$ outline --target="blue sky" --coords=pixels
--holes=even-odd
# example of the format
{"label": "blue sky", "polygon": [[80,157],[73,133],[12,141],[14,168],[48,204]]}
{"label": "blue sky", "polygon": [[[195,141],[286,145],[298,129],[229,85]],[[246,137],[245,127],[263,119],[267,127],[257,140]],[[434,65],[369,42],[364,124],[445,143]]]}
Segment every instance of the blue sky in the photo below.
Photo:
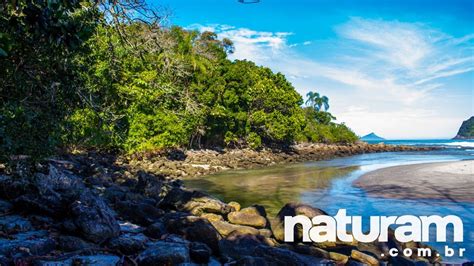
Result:
{"label": "blue sky", "polygon": [[454,136],[461,122],[474,114],[474,1],[359,1],[262,0],[257,4],[241,4],[236,0],[162,0],[151,3],[171,11],[170,22],[190,29],[215,31],[221,37],[233,39],[236,49],[230,59],[247,59],[269,67],[275,71],[284,73],[302,96],[312,89],[330,97],[330,110],[340,122],[344,122],[358,134],[363,135],[373,131],[386,138],[449,138]]}

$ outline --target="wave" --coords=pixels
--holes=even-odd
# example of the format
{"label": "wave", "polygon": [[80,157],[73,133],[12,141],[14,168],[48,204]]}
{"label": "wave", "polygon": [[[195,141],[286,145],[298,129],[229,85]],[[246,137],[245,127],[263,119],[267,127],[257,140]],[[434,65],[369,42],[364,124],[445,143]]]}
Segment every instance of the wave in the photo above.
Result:
{"label": "wave", "polygon": [[450,146],[467,147],[474,148],[474,142],[463,141],[459,141],[457,142],[441,143],[439,144],[443,145]]}

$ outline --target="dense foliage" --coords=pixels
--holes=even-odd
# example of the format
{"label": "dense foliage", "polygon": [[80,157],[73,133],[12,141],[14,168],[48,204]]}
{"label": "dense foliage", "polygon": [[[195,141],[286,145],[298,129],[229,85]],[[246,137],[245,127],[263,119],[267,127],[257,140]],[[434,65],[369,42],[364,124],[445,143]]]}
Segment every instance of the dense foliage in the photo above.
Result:
{"label": "dense foliage", "polygon": [[[259,148],[265,145],[288,145],[297,141],[328,142],[353,142],[358,138],[346,126],[333,123],[334,118],[328,111],[328,98],[315,93],[308,95],[308,107],[302,108],[303,100],[284,76],[248,61],[229,61],[226,54],[233,52],[232,42],[227,39],[220,40],[214,33],[190,31],[177,27],[165,27],[146,16],[144,3],[139,1],[115,1],[111,4],[92,1],[42,1],[18,1],[1,4],[0,23],[0,152],[3,156],[23,154],[37,156],[47,155],[59,148],[74,147],[105,149],[117,149],[129,152],[152,150],[171,147],[185,147],[218,146]],[[133,18],[128,14],[142,14]]]}

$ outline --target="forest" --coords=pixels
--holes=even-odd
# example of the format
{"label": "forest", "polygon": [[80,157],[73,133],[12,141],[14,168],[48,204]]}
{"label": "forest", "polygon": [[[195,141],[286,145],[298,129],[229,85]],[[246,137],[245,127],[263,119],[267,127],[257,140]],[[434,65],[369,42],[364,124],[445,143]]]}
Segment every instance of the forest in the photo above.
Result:
{"label": "forest", "polygon": [[16,1],[1,1],[0,9],[0,161],[19,155],[24,155],[39,158],[67,150],[88,149],[133,153],[172,148],[210,148],[214,147],[241,148],[283,147],[302,142],[335,143],[351,143],[359,139],[346,125],[335,123],[335,118],[328,112],[330,99],[315,92],[308,93],[305,101],[284,75],[246,60],[229,60],[227,56],[235,51],[232,40],[219,38],[214,32],[192,31],[170,24],[166,11],[151,7],[141,0],[97,1],[83,1],[20,0]]}

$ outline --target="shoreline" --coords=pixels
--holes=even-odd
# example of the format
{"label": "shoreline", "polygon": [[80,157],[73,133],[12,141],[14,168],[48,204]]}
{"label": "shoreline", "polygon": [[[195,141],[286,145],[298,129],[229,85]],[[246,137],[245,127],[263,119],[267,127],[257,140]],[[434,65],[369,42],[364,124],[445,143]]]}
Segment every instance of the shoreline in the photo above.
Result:
{"label": "shoreline", "polygon": [[173,178],[181,179],[212,174],[228,170],[247,169],[251,169],[269,166],[296,163],[314,161],[318,161],[369,153],[415,151],[427,151],[437,149],[433,147],[421,147],[404,145],[372,144],[368,144],[364,142],[352,144],[320,144],[304,143],[291,146],[290,149],[285,151],[281,150],[263,149],[259,151],[248,149],[228,149],[219,151],[207,149],[199,150],[174,150],[139,158],[129,158],[125,161],[134,168],[143,169],[151,173],[163,175]]}
{"label": "shoreline", "polygon": [[474,197],[471,192],[474,191],[474,160],[464,160],[460,161],[428,163],[394,166],[380,169],[367,173],[363,175],[353,182],[353,185],[366,191],[369,195],[383,198],[406,199],[428,199],[445,200],[453,202],[474,202]]}
{"label": "shoreline", "polygon": [[[155,174],[137,164],[131,164],[123,158],[104,154],[88,153],[60,157],[37,164],[28,171],[22,171],[19,163],[13,172],[0,172],[0,264],[45,265],[55,264],[70,265],[94,263],[100,265],[174,265],[182,263],[190,263],[219,265],[228,264],[245,265],[259,263],[290,265],[339,264],[357,265],[363,263],[373,266],[389,262],[393,264],[424,262],[436,263],[441,259],[434,248],[431,257],[389,257],[386,248],[375,242],[371,243],[344,242],[304,243],[299,237],[294,244],[284,243],[284,216],[300,214],[312,217],[326,213],[310,205],[288,202],[276,216],[268,214],[262,205],[242,206],[237,202],[223,202],[205,193],[186,189],[179,180],[167,176],[159,172]],[[320,146],[310,148],[306,146],[299,151],[297,156],[288,156],[289,160],[331,156],[338,154],[350,155],[354,152],[374,152],[408,150],[418,150],[414,147],[406,148],[384,145],[363,145],[358,148],[353,146],[335,147]],[[401,243],[390,236],[390,240],[400,253],[402,249],[432,248],[422,243]],[[245,159],[241,152],[248,156],[247,151],[234,152],[228,157]],[[235,162],[236,167],[244,165],[253,166],[261,163],[241,164],[256,157]],[[315,154],[315,150],[327,150],[325,154]],[[186,158],[172,157],[182,163]],[[158,158],[155,163],[164,161]],[[220,159],[219,155],[211,155]]]}

